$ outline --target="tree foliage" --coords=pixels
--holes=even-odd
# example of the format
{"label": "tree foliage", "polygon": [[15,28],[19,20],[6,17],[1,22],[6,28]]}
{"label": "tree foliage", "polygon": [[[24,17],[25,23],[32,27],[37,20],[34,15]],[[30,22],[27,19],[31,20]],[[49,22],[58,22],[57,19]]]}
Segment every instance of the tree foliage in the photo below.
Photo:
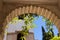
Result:
{"label": "tree foliage", "polygon": [[42,31],[43,35],[43,40],[60,40],[60,36],[59,35],[57,36],[54,35],[53,28],[53,24],[48,18],[47,20],[44,16],[43,21],[47,22],[46,23],[46,27],[48,31],[48,32],[43,31],[44,29],[43,27]]}
{"label": "tree foliage", "polygon": [[[47,22],[46,23],[46,27],[48,31],[49,32],[42,31],[43,35],[43,40],[49,40],[53,38],[54,37],[53,26],[52,22],[48,19],[44,18],[43,17],[43,21]],[[43,29],[41,30],[44,30],[44,28],[42,26]]]}

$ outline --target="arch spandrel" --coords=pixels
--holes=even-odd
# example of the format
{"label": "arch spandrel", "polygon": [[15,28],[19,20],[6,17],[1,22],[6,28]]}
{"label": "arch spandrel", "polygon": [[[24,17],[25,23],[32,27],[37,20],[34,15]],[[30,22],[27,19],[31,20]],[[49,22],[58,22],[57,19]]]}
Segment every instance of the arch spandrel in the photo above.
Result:
{"label": "arch spandrel", "polygon": [[[58,17],[53,13],[47,9],[44,9],[45,8],[37,7],[37,6],[25,6],[25,7],[20,7],[19,8],[12,11],[11,13],[9,13],[8,17],[6,17],[6,19],[3,25],[5,26],[6,25],[15,17],[22,14],[25,14],[25,13],[36,13],[37,15],[41,15],[49,19],[49,20],[51,20],[57,27],[60,21],[58,19]],[[59,22],[56,21],[59,21]],[[8,20],[7,20],[8,19]],[[58,28],[58,27],[57,28]],[[58,30],[59,30],[59,29]]]}

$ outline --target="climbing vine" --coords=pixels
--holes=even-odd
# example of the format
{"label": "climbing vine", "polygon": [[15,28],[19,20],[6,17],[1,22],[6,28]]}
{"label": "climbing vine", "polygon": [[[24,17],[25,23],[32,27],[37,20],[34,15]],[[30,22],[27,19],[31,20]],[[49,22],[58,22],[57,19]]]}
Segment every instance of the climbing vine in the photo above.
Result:
{"label": "climbing vine", "polygon": [[22,26],[23,30],[21,31],[20,32],[20,38],[16,39],[19,40],[25,40],[27,39],[23,36],[28,35],[29,31],[29,29],[34,28],[36,26],[33,22],[35,18],[33,18],[37,16],[38,15],[34,15],[30,13],[31,14],[26,14],[18,16],[19,21],[20,20],[24,20],[25,26]]}

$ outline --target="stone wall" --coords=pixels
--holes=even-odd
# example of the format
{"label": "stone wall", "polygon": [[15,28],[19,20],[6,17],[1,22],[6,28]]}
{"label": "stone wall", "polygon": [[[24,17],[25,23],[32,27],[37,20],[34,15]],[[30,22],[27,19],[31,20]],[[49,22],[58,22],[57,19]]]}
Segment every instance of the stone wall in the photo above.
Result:
{"label": "stone wall", "polygon": [[[0,22],[2,21],[1,18],[2,20],[2,15],[1,17],[2,13],[2,10],[3,4],[2,0],[0,0]],[[0,23],[0,24],[1,24],[2,23]]]}
{"label": "stone wall", "polygon": [[2,30],[3,32],[2,27],[2,15],[1,17],[2,13],[2,10],[3,4],[2,0],[0,0],[0,40],[2,40],[3,39],[2,34]]}
{"label": "stone wall", "polygon": [[6,38],[6,40],[17,40],[17,34],[15,33],[9,33]]}
{"label": "stone wall", "polygon": [[[7,38],[6,40],[17,40],[17,34],[19,33],[14,33],[16,32],[12,33],[8,33]],[[34,33],[30,32],[26,37],[25,35],[26,40],[34,40]]]}

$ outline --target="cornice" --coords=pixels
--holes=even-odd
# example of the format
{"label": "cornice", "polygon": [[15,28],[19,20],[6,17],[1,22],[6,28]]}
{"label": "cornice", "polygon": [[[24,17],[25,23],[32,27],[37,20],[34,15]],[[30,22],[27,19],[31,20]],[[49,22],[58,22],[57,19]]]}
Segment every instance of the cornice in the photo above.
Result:
{"label": "cornice", "polygon": [[30,4],[35,5],[57,5],[57,2],[48,2],[50,1],[46,2],[36,1],[9,1],[11,2],[7,1],[4,1],[5,4],[19,4],[17,5],[21,4],[26,5],[32,5]]}

